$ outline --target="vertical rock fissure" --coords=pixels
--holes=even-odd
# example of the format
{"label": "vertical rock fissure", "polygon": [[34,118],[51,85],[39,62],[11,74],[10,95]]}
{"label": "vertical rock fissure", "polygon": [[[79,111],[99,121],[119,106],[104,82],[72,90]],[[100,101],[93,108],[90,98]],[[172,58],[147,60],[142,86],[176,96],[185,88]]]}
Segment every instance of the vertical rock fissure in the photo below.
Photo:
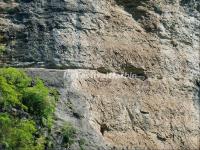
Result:
{"label": "vertical rock fissure", "polygon": [[80,19],[81,13],[81,8],[80,3],[81,5],[81,0],[77,0],[76,5],[77,3],[77,7],[76,20],[76,27],[75,32],[76,40],[75,38],[76,42],[76,43],[78,51],[78,56],[80,53],[81,48],[80,37],[80,33],[81,23]]}

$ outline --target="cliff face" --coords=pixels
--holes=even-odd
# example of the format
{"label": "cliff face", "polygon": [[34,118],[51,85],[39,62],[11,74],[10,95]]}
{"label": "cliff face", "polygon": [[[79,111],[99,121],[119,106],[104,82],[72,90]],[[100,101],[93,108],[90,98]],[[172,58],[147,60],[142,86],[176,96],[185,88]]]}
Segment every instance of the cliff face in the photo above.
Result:
{"label": "cliff face", "polygon": [[[21,0],[17,2],[0,2],[0,42],[6,45],[6,50],[1,56],[0,62],[1,66],[12,66],[32,68],[27,71],[32,75],[38,75],[45,80],[48,85],[56,87],[60,90],[61,98],[58,104],[56,115],[58,119],[57,128],[65,121],[71,121],[79,130],[79,136],[87,138],[86,149],[110,149],[114,147],[118,149],[126,148],[131,149],[199,149],[199,134],[200,128],[199,124],[200,90],[199,54],[200,46],[200,4],[198,0],[100,0]],[[73,145],[71,149],[77,149],[77,145]],[[43,67],[49,69],[35,69]],[[136,76],[126,77],[131,74]],[[61,71],[57,69],[66,69]]]}

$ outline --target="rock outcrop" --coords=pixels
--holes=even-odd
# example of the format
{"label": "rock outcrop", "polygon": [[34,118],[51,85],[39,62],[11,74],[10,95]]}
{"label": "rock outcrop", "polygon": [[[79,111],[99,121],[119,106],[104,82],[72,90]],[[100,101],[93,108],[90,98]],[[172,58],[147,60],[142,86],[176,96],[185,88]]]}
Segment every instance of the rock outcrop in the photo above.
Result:
{"label": "rock outcrop", "polygon": [[[138,149],[199,149],[200,119],[199,115],[200,99],[200,54],[200,2],[196,0],[75,0],[30,0],[8,1],[2,0],[0,4],[0,42],[6,46],[6,50],[0,56],[0,65],[31,68],[26,70],[33,76],[40,76],[50,86],[58,88],[61,94],[56,113],[57,119],[57,128],[66,121],[72,122],[79,130],[79,136],[86,139],[85,149],[127,149],[131,150]],[[75,143],[71,149],[79,149]]]}

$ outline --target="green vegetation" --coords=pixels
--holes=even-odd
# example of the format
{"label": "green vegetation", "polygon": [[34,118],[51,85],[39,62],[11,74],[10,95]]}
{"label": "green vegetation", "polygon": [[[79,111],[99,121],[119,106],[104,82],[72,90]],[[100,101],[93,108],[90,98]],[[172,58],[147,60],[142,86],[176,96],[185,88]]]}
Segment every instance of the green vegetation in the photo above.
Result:
{"label": "green vegetation", "polygon": [[[41,79],[35,78],[34,79],[30,77],[24,72],[22,70],[11,68],[2,68],[0,71],[0,149],[7,150],[33,150],[56,149],[56,142],[52,134],[51,130],[54,120],[54,114],[56,102],[59,98],[59,94],[57,90],[53,88],[49,88],[45,86]],[[62,138],[61,146],[69,149],[74,142],[78,142],[81,149],[83,150],[84,144],[85,144],[84,140],[76,141],[76,130],[70,123],[66,123],[59,131],[59,134],[54,136]]]}
{"label": "green vegetation", "polygon": [[24,150],[28,149],[33,150],[44,148],[44,145],[41,144],[34,140],[34,136],[33,135],[37,130],[35,126],[35,122],[33,120],[23,119],[16,119],[6,113],[1,113],[0,116],[0,126],[1,124],[0,137],[1,141],[0,142],[2,146],[3,149],[15,150]]}
{"label": "green vegetation", "polygon": [[81,150],[85,150],[84,145],[85,147],[86,140],[82,138],[79,140],[79,145]]}
{"label": "green vegetation", "polygon": [[54,89],[50,89],[46,87],[40,79],[33,79],[27,76],[23,71],[12,68],[4,68],[0,70],[0,149],[11,150],[41,150],[45,149],[47,141],[42,131],[50,129],[52,125],[54,119],[53,115],[55,108],[55,103],[58,98],[58,92]]}
{"label": "green vegetation", "polygon": [[61,134],[60,134],[62,137],[62,147],[69,149],[72,144],[77,143],[78,143],[81,150],[85,150],[86,140],[84,138],[80,138],[78,141],[77,136],[77,129],[72,126],[72,124],[67,122],[68,123],[65,123],[61,131]]}
{"label": "green vegetation", "polygon": [[76,130],[70,123],[66,123],[63,128],[62,131],[62,135],[63,141],[62,139],[62,144],[65,148],[69,148],[75,141]]}

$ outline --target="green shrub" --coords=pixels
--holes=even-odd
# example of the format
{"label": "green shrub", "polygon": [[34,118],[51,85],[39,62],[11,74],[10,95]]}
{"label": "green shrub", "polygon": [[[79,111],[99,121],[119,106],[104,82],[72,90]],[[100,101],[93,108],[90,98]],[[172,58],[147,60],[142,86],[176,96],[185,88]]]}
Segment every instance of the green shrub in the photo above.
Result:
{"label": "green shrub", "polygon": [[26,73],[21,70],[13,68],[3,68],[1,69],[0,70],[0,76],[1,76],[6,79],[6,81],[9,85],[13,86],[18,90],[20,90],[26,88],[30,85],[32,79],[25,74]]}
{"label": "green shrub", "polygon": [[22,93],[23,89],[27,88],[31,81],[31,79],[23,72],[19,70],[12,68],[6,68],[8,69],[3,68],[5,69],[0,69],[0,92],[2,97],[0,103],[0,108],[7,110],[13,107],[21,108],[23,109],[27,109],[27,108],[22,102]]}
{"label": "green shrub", "polygon": [[69,148],[71,144],[72,145],[75,141],[76,129],[71,125],[73,124],[67,123],[63,126],[62,130],[62,134],[63,138],[62,143],[64,147]]}
{"label": "green shrub", "polygon": [[33,115],[36,116],[41,116],[40,120],[41,120],[43,124],[48,126],[50,127],[52,123],[53,119],[52,118],[53,113],[55,110],[55,99],[51,99],[53,98],[49,96],[49,89],[46,88],[41,80],[37,79],[35,82],[35,86],[31,87],[27,87],[23,92],[23,104],[28,107],[28,112]]}
{"label": "green shrub", "polygon": [[12,108],[13,107],[21,107],[25,108],[25,106],[20,102],[20,98],[21,94],[16,91],[14,86],[7,83],[7,81],[4,77],[0,76],[0,91],[1,95],[0,102],[0,108],[4,110],[7,110]]}
{"label": "green shrub", "polygon": [[35,145],[34,144],[34,137],[33,135],[36,131],[35,123],[33,120],[21,119],[16,119],[12,117],[6,113],[1,113],[0,116],[0,123],[1,127],[0,134],[0,143],[4,149],[14,150],[30,149],[34,149]]}
{"label": "green shrub", "polygon": [[[58,92],[54,89],[47,88],[44,84],[41,79],[33,79],[27,76],[28,75],[21,70],[11,68],[4,68],[0,70],[0,148],[2,147],[7,150],[42,150],[45,148],[46,140],[40,131],[44,128],[45,129],[46,127],[50,128],[52,124],[54,119],[53,114],[55,110],[55,102],[58,98]],[[37,133],[37,139],[36,135]]]}
{"label": "green shrub", "polygon": [[81,150],[85,150],[84,145],[85,147],[86,141],[86,140],[82,138],[79,140],[79,145]]}

